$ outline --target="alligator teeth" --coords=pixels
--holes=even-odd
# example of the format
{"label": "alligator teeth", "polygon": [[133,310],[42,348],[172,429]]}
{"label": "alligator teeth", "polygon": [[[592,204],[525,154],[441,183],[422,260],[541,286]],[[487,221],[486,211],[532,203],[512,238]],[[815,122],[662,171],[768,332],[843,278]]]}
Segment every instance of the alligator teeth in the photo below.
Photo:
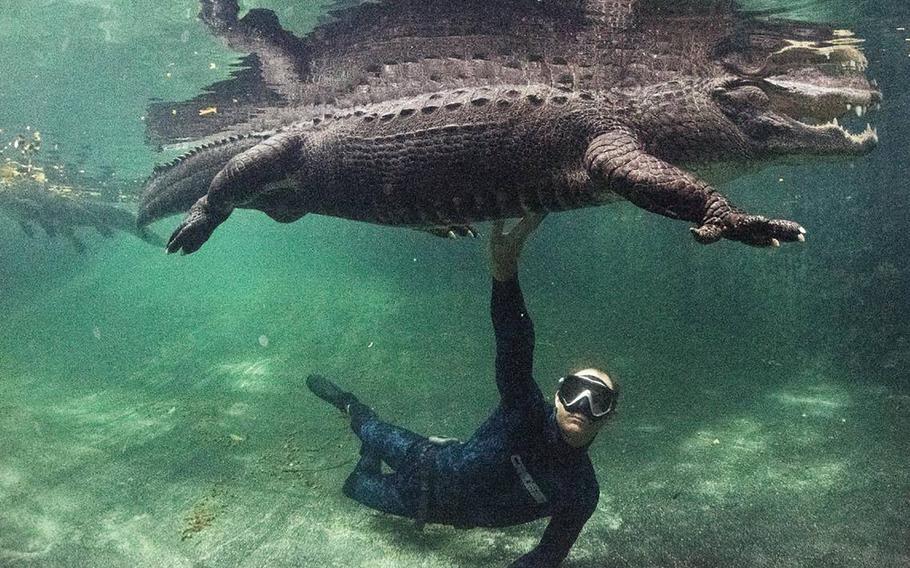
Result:
{"label": "alligator teeth", "polygon": [[864,133],[871,137],[873,140],[878,141],[878,135],[877,128],[871,127],[871,125],[867,124],[867,127],[865,132]]}
{"label": "alligator teeth", "polygon": [[854,108],[855,113],[857,117],[861,117],[864,115],[865,111],[864,107],[861,105],[856,105]]}
{"label": "alligator teeth", "polygon": [[846,105],[846,109],[849,111],[852,110],[852,105],[851,103],[847,103]]}
{"label": "alligator teeth", "polygon": [[836,117],[832,119],[832,124],[837,127],[841,126],[839,124],[839,123],[838,119]]}
{"label": "alligator teeth", "polygon": [[864,143],[870,140],[876,143],[878,142],[878,135],[877,130],[867,123],[865,130],[862,132],[857,134],[853,134],[843,129],[844,134],[852,141],[855,143],[860,144]]}

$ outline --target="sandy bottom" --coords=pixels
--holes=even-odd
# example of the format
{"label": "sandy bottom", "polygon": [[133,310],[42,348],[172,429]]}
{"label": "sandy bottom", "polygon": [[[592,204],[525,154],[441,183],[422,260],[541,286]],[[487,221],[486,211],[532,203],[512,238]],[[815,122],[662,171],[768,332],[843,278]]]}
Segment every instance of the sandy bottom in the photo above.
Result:
{"label": "sandy bottom", "polygon": [[[503,565],[535,544],[543,522],[504,530],[457,530],[433,525],[418,533],[409,522],[371,512],[344,498],[339,489],[358,449],[342,418],[301,390],[302,382],[266,389],[258,382],[271,374],[268,359],[216,364],[204,383],[222,395],[201,397],[198,384],[170,397],[150,396],[146,390],[99,392],[64,397],[25,388],[24,377],[4,377],[0,471],[0,566],[246,566],[481,567]],[[822,375],[806,376],[784,389],[772,389],[753,399],[753,406],[729,412],[716,406],[710,419],[674,412],[655,420],[627,412],[603,433],[593,452],[602,487],[600,506],[574,549],[567,566],[907,566],[908,473],[894,428],[907,426],[908,400],[883,387],[870,394],[838,385]],[[448,424],[429,413],[411,416],[411,421],[445,428]]]}

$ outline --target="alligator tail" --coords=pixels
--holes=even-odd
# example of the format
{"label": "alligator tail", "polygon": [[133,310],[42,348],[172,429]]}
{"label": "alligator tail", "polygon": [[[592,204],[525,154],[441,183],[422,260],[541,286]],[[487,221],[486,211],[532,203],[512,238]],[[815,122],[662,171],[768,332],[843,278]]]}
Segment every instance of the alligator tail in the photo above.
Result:
{"label": "alligator tail", "polygon": [[251,148],[274,133],[258,133],[246,135],[238,135],[206,144],[191,151],[168,164],[156,167],[146,184],[140,199],[137,221],[138,227],[144,227],[156,221],[172,215],[188,211],[195,202],[207,193],[211,182],[222,168],[235,156]]}
{"label": "alligator tail", "polygon": [[89,226],[93,228],[104,237],[112,237],[115,231],[122,231],[133,235],[154,246],[162,246],[164,241],[161,236],[146,228],[137,226],[135,215],[129,210],[110,203],[85,200],[74,203],[73,216],[70,220],[74,225]]}

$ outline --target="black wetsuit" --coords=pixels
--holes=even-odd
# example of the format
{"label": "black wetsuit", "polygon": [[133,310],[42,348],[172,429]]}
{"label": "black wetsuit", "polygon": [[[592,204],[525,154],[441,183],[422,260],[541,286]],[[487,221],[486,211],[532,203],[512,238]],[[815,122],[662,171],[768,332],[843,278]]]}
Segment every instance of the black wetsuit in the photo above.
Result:
{"label": "black wetsuit", "polygon": [[[538,546],[514,562],[511,567],[556,567],[566,556],[597,504],[600,490],[587,451],[569,446],[562,438],[555,419],[555,408],[545,400],[532,377],[534,330],[516,277],[509,281],[492,283],[491,313],[496,337],[496,382],[501,396],[500,405],[468,441],[443,445],[432,444],[426,438],[379,420],[365,405],[357,404],[352,407],[352,427],[363,442],[360,461],[344,485],[345,494],[368,506],[397,515],[461,527],[487,527],[510,526],[545,517],[552,517]],[[395,473],[381,474],[380,460],[386,461]]]}

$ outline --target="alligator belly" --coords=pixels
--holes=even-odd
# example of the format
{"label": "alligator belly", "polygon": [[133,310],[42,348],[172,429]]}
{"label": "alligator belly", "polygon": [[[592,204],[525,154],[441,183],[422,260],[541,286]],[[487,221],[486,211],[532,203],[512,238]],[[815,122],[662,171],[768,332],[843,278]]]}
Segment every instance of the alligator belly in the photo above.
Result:
{"label": "alligator belly", "polygon": [[488,180],[479,180],[465,172],[453,173],[449,176],[431,180],[421,178],[378,181],[352,180],[348,191],[333,192],[307,207],[312,212],[386,225],[405,226],[460,225],[499,218],[519,217],[529,212],[551,212],[599,205],[617,198],[596,185],[587,175],[568,175],[564,173],[545,173],[533,180],[504,179],[503,175],[491,173]]}
{"label": "alligator belly", "polygon": [[308,209],[314,212],[383,224],[413,226],[464,224],[497,218],[520,216],[530,211],[556,211],[603,204],[605,189],[592,181],[580,161],[582,142],[558,138],[551,141],[531,140],[482,125],[464,125],[441,132],[409,133],[405,135],[350,140],[326,150],[333,164],[319,176],[301,180],[302,191],[313,194],[313,201]]}

